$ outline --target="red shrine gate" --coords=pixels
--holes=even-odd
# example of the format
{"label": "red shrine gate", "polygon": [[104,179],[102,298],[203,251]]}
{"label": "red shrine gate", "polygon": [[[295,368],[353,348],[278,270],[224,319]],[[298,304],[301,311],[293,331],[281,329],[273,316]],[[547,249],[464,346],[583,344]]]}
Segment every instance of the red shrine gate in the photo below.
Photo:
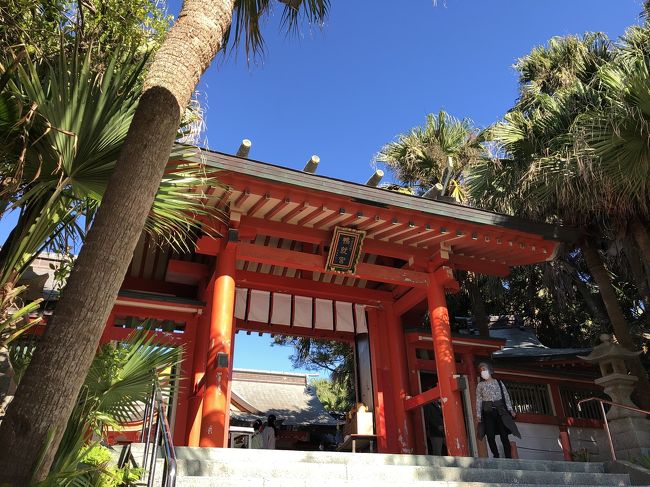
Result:
{"label": "red shrine gate", "polygon": [[[148,245],[145,238],[140,242],[102,340],[122,339],[128,334],[127,317],[150,317],[165,321],[169,333],[161,334],[169,344],[185,344],[186,355],[182,372],[187,379],[177,399],[174,422],[175,444],[210,447],[227,447],[234,334],[238,330],[335,339],[363,345],[370,352],[361,365],[370,369],[371,383],[364,386],[371,394],[379,452],[423,453],[421,423],[414,416],[426,402],[441,398],[449,455],[469,455],[459,365],[471,381],[470,395],[476,380],[471,347],[459,345],[460,355],[453,345],[444,293],[459,289],[452,270],[459,269],[506,277],[511,267],[552,260],[560,241],[575,239],[572,231],[445,202],[401,194],[218,153],[204,155],[206,168],[216,171],[225,188],[209,188],[209,204],[223,208],[228,218],[221,238],[199,237],[194,255],[178,256]],[[418,394],[401,318],[418,305],[429,310],[438,381],[437,387]]]}

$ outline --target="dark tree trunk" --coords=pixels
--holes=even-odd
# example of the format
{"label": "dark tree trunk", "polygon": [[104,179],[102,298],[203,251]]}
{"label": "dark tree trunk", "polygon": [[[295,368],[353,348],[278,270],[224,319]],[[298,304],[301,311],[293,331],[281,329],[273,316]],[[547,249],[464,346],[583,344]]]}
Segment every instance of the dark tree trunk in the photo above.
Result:
{"label": "dark tree trunk", "polygon": [[644,265],[635,246],[633,241],[629,238],[624,238],[623,250],[631,273],[635,284],[639,293],[640,297],[644,299],[647,304],[650,304],[650,288],[647,275],[645,271]]}
{"label": "dark tree trunk", "polygon": [[[629,328],[619,304],[607,270],[604,265],[597,248],[591,243],[585,242],[581,247],[589,271],[597,284],[611,323],[615,335],[619,343],[629,350],[636,350]],[[646,372],[639,358],[630,361],[628,365],[632,374],[638,377],[636,391],[639,402],[639,406],[646,410],[650,409],[650,383]]]}
{"label": "dark tree trunk", "polygon": [[[97,348],[103,330],[152,204],[177,132],[182,112],[188,104],[200,77],[220,48],[222,38],[232,19],[233,0],[185,0],[182,12],[156,55],[146,79],[142,96],[101,205],[52,319],[18,388],[0,428],[0,485],[24,486],[46,477],[75,401]],[[44,455],[39,465],[37,462],[44,449]],[[51,434],[51,443],[45,444]]]}
{"label": "dark tree trunk", "polygon": [[650,281],[650,236],[647,225],[642,220],[636,217],[631,220],[629,227],[630,231],[637,245],[639,251],[639,255],[643,263],[643,267],[646,277],[646,281]]}
{"label": "dark tree trunk", "polygon": [[479,335],[485,338],[489,338],[489,329],[488,316],[485,308],[485,304],[478,282],[478,276],[472,272],[467,272],[466,280],[465,280],[469,293],[473,317],[476,324],[479,330]]}
{"label": "dark tree trunk", "polygon": [[16,385],[14,377],[15,376],[14,371],[9,358],[9,350],[7,346],[0,346],[0,419],[1,421],[9,404],[13,398],[16,390]]}
{"label": "dark tree trunk", "polygon": [[599,326],[601,330],[606,330],[610,329],[611,325],[605,309],[603,307],[602,298],[599,298],[599,295],[593,294],[575,269],[571,269],[571,275],[572,279],[579,293],[582,297],[592,318]]}

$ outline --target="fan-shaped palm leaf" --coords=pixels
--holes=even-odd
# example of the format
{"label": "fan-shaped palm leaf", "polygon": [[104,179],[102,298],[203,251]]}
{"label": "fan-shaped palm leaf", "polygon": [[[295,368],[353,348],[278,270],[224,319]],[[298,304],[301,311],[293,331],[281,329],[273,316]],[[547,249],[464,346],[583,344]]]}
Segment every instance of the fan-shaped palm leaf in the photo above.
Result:
{"label": "fan-shaped palm leaf", "polygon": [[[0,278],[3,282],[21,273],[38,252],[49,244],[63,229],[81,229],[71,226],[81,214],[90,217],[100,202],[137,105],[140,89],[139,81],[145,61],[134,62],[130,57],[117,53],[101,76],[92,72],[89,57],[59,57],[56,65],[40,67],[29,61],[18,69],[16,78],[7,85],[11,92],[36,105],[36,119],[24,157],[22,187],[13,206],[22,208],[15,231],[0,252]],[[204,188],[218,184],[214,178],[205,174],[200,165],[170,163],[145,228],[179,250],[187,250],[188,239],[200,224],[199,218],[217,213],[205,206],[203,195],[197,188]],[[190,148],[177,148],[171,156],[172,160],[180,159]]]}
{"label": "fan-shaped palm leaf", "polygon": [[469,119],[458,120],[441,110],[438,115],[428,114],[425,126],[413,128],[409,133],[400,135],[396,141],[385,145],[376,156],[376,160],[387,165],[400,181],[410,186],[419,186],[422,192],[438,183],[443,185],[443,194],[454,193],[459,199],[465,195],[459,189],[464,169],[477,162],[483,156],[476,130]]}

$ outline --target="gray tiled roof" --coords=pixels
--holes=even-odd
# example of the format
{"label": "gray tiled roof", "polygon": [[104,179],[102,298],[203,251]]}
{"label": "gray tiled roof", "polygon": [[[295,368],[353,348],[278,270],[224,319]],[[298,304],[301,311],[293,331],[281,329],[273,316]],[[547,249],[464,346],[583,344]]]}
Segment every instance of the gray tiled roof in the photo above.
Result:
{"label": "gray tiled roof", "polygon": [[314,388],[306,384],[269,382],[263,381],[244,380],[233,378],[232,387],[233,396],[237,396],[256,409],[261,414],[254,414],[238,411],[231,407],[231,418],[251,422],[260,417],[265,417],[269,414],[275,414],[278,420],[285,425],[336,425],[337,421],[328,414],[323,405],[317,397]]}
{"label": "gray tiled roof", "polygon": [[533,330],[517,327],[497,329],[490,329],[490,337],[505,339],[506,343],[503,349],[492,353],[493,358],[532,358],[573,356],[590,352],[592,348],[550,348],[542,344]]}

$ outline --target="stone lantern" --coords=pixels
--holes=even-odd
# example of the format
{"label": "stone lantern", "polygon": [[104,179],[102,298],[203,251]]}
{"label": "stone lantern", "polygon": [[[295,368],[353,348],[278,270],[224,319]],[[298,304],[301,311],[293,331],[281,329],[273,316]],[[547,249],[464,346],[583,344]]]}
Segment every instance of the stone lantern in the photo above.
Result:
{"label": "stone lantern", "polygon": [[[642,352],[633,352],[612,341],[612,337],[605,334],[600,336],[601,344],[593,348],[592,352],[587,357],[579,357],[590,363],[599,364],[602,377],[595,380],[595,383],[602,386],[612,402],[633,408],[637,408],[630,398],[638,378],[628,373],[625,361],[635,358]],[[622,459],[631,459],[650,452],[650,423],[643,413],[615,406],[611,406],[606,416],[611,434],[614,448],[618,457]]]}

